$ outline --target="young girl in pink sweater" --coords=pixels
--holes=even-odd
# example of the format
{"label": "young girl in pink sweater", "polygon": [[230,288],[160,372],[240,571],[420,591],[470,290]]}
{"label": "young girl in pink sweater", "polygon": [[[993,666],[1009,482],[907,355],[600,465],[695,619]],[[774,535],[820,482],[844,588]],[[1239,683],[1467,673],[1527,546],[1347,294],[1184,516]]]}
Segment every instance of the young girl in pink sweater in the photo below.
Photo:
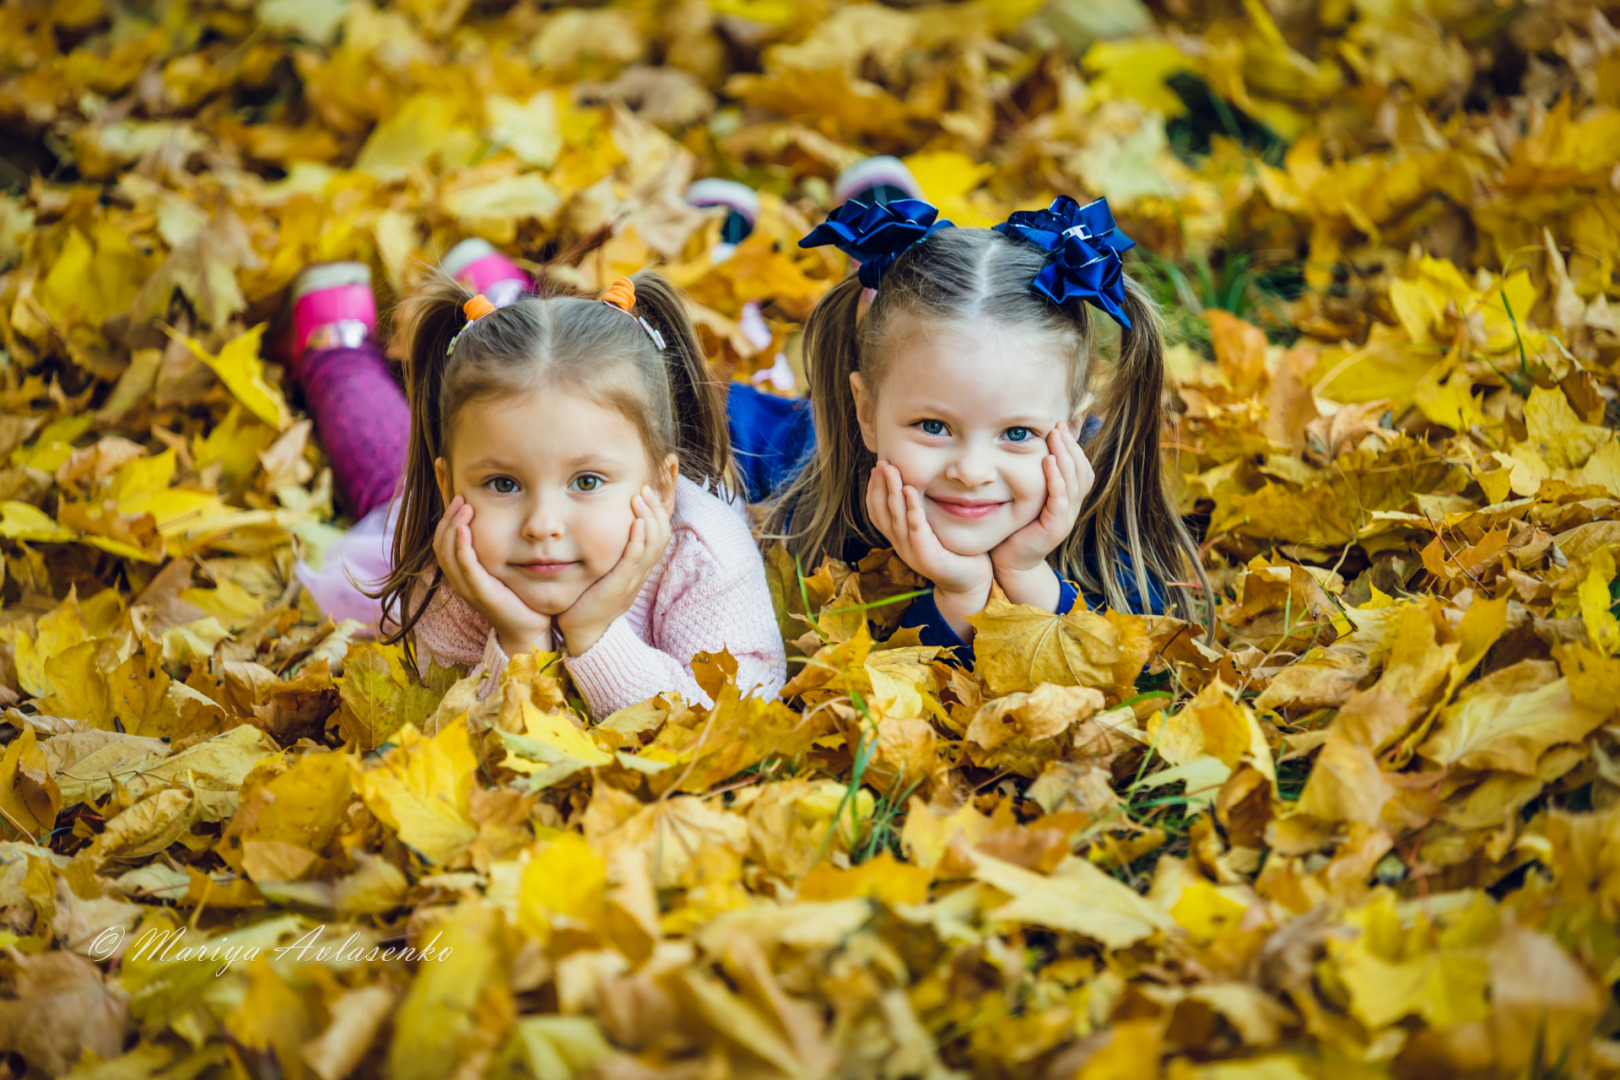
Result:
{"label": "young girl in pink sweater", "polygon": [[785,681],[785,659],[764,572],[740,499],[722,404],[678,292],[655,274],[644,272],[616,282],[601,299],[529,296],[501,308],[444,277],[409,303],[405,333],[410,432],[390,573],[380,591],[387,641],[405,640],[423,669],[431,662],[485,665],[480,697],[489,694],[511,654],[530,649],[562,650],[568,671],[596,718],[666,691],[708,704],[690,669],[694,653],[727,649],[737,661],[740,687],[773,696]]}

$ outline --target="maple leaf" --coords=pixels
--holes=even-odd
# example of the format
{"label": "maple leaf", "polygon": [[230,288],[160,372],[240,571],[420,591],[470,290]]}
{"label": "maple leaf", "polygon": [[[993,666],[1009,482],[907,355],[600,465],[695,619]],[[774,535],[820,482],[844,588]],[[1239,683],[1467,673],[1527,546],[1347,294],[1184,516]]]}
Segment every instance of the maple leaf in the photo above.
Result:
{"label": "maple leaf", "polygon": [[363,751],[370,751],[388,742],[401,727],[411,725],[421,728],[435,712],[443,696],[423,685],[406,669],[401,649],[363,641],[350,644],[344,659],[344,674],[338,682],[343,707],[338,716],[338,729],[343,738]]}
{"label": "maple leaf", "polygon": [[991,768],[1004,768],[1031,776],[1037,775],[1051,757],[1063,749],[1053,740],[1074,725],[1083,724],[1106,704],[1102,692],[1092,687],[1076,687],[1045,683],[1030,692],[1014,694],[987,702],[976,710],[964,734],[965,740],[977,749],[971,751],[977,762]]}
{"label": "maple leaf", "polygon": [[179,333],[174,334],[195,356],[215,372],[230,392],[249,412],[278,430],[284,430],[291,426],[292,418],[281,393],[264,379],[262,363],[259,359],[260,342],[265,326],[260,324],[226,343],[217,355],[209,352],[196,340]]}
{"label": "maple leaf", "polygon": [[549,940],[554,927],[580,926],[594,928],[601,925],[606,915],[607,869],[601,856],[580,834],[568,833],[556,838],[533,856],[524,867],[518,906],[518,923],[521,928],[544,941]]}
{"label": "maple leaf", "polygon": [[1552,662],[1527,660],[1492,673],[1468,687],[1453,705],[1443,709],[1429,738],[1418,749],[1423,756],[1443,765],[1458,765],[1470,768],[1495,768],[1534,776],[1539,758],[1554,744],[1580,741],[1605,721],[1607,712],[1575,702],[1567,679],[1557,677],[1557,668]]}
{"label": "maple leaf", "polygon": [[562,780],[578,770],[611,763],[615,759],[594,744],[570,712],[541,712],[527,697],[520,702],[523,731],[518,733],[503,731],[499,734],[507,749],[502,765],[521,773],[529,774],[528,789],[536,790]]}
{"label": "maple leaf", "polygon": [[968,618],[975,629],[975,672],[994,696],[1029,691],[1043,683],[1096,687],[1118,700],[1128,697],[1151,648],[1139,617],[1079,610],[1062,615],[993,598],[983,611]]}
{"label": "maple leaf", "polygon": [[435,865],[447,862],[473,841],[478,832],[470,817],[470,794],[477,766],[464,723],[452,723],[430,739],[422,737],[414,725],[402,726],[395,735],[397,745],[370,767],[353,766],[355,787],[373,813],[397,832],[402,840]]}
{"label": "maple leaf", "polygon": [[1142,940],[1164,928],[1170,921],[1134,892],[1085,860],[1068,857],[1048,875],[1022,869],[982,854],[974,854],[974,877],[1009,895],[1011,901],[989,912],[992,918],[1070,931],[1095,940],[1108,948],[1122,948]]}
{"label": "maple leaf", "polygon": [[827,901],[856,897],[871,897],[892,904],[919,904],[927,898],[930,876],[926,869],[898,862],[889,852],[883,853],[853,869],[841,870],[828,863],[819,864],[800,884],[799,897],[800,901]]}
{"label": "maple leaf", "polygon": [[469,1054],[490,1053],[510,1022],[513,1008],[504,976],[505,966],[497,912],[480,901],[470,900],[450,910],[424,942],[437,940],[438,961],[423,964],[395,1013],[395,1026],[387,1055],[390,1074],[412,1080],[449,1076]]}
{"label": "maple leaf", "polygon": [[11,827],[36,840],[48,834],[54,826],[62,803],[61,793],[52,776],[48,759],[38,745],[33,730],[26,726],[21,735],[12,741],[0,759],[0,810]]}
{"label": "maple leaf", "polygon": [[77,1062],[84,1048],[104,1058],[117,1057],[122,1049],[129,1008],[129,996],[116,979],[109,978],[92,962],[72,952],[54,951],[35,956],[17,955],[7,958],[9,994],[0,999],[0,1039],[42,1075],[65,1075]]}
{"label": "maple leaf", "polygon": [[322,854],[344,820],[353,788],[348,758],[338,753],[315,753],[297,760],[288,769],[245,792],[239,809],[222,833],[218,849],[223,859],[258,882],[296,881],[320,864]]}

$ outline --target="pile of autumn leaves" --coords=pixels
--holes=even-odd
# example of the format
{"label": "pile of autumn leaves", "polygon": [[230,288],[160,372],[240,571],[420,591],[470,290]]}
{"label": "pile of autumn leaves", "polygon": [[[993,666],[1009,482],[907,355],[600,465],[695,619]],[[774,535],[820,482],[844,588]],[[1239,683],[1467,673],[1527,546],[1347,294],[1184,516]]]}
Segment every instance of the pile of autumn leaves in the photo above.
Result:
{"label": "pile of autumn leaves", "polygon": [[[41,1076],[67,1073],[84,1049],[111,1059],[142,1037],[109,1075],[192,1075],[233,1064],[302,1076],[683,1076],[698,1063],[727,1075],[1058,1075],[1132,1072],[1305,1077],[1346,1069],[1607,1074],[1614,1052],[1600,1031],[1620,964],[1620,814],[1614,796],[1620,637],[1610,607],[1616,504],[1612,491],[1546,479],[1531,496],[1494,499],[1476,483],[1473,510],[1383,512],[1432,539],[1403,545],[1425,590],[1399,598],[1322,568],[1265,555],[1236,570],[1215,645],[1176,619],[1081,611],[1062,617],[997,602],[976,618],[978,667],[966,673],[891,628],[916,579],[885,555],[801,578],[779,548],[769,560],[784,630],[799,656],[783,701],[738,698],[727,656],[698,659],[711,710],[659,698],[587,726],[550,656],[519,656],[496,694],[478,702],[475,676],[409,674],[398,650],[351,639],[290,592],[226,642],[210,642],[214,615],[177,624],[198,592],[156,579],[131,605],[109,588],[9,628],[18,677],[33,699],[0,763],[0,808],[28,838],[4,844],[0,875],[13,997],[0,999],[0,1032]],[[1344,483],[1458,454],[1372,424],[1316,483]],[[1615,435],[1579,419],[1566,388],[1532,390],[1515,454],[1585,437],[1595,458]],[[362,959],[389,944],[439,955],[411,964]],[[112,927],[125,932],[113,965],[103,948]]]}
{"label": "pile of autumn leaves", "polygon": [[[0,1043],[31,1076],[544,1077],[1121,1076],[1274,1080],[1350,1075],[1615,1076],[1620,902],[1620,446],[1611,422],[1620,329],[1612,306],[1620,42],[1596,10],[1549,8],[1500,32],[1541,64],[1498,112],[1441,113],[1484,61],[1461,40],[1495,32],[1460,6],[1277,23],[1264,5],[1090,46],[1078,71],[1026,6],[690,5],[662,20],[632,7],[512,11],[465,22],[466,5],[351,6],[328,50],[280,38],[297,5],[271,2],[143,28],[67,2],[51,23],[7,6],[0,114],[47,128],[80,177],[0,199],[1,329],[0,505],[7,601],[1,613]],[[319,613],[292,577],[293,547],[315,557],[332,534],[330,473],[261,357],[261,321],[310,258],[367,258],[386,292],[409,285],[412,259],[471,232],[534,254],[572,251],[550,271],[588,289],[656,258],[692,294],[706,347],[739,377],[768,364],[842,266],[791,246],[813,217],[815,187],[865,150],[920,148],[907,160],[950,218],[998,218],[1031,181],[1109,195],[1130,233],[1158,253],[1230,236],[1308,253],[1290,348],[1224,311],[1200,316],[1214,359],[1174,346],[1167,458],[1221,594],[1214,636],[1170,618],[1083,611],[1061,617],[995,602],[979,617],[972,672],[893,630],[917,579],[892,558],[800,570],[777,548],[767,561],[793,678],[780,701],[738,698],[725,655],[697,660],[713,709],[659,698],[589,725],[550,656],[517,657],[497,693],[477,701],[475,673],[411,670],[402,655]],[[1167,151],[1168,77],[1190,71],[1294,142],[1278,166],[1219,142],[1196,170]],[[795,184],[796,203],[765,193],[759,229],[727,263],[709,258],[716,222],[682,204],[685,179],[707,170]],[[751,343],[737,322],[747,300],[765,303],[772,344]],[[728,75],[722,36],[760,54],[762,71]],[[284,61],[299,73],[298,94],[273,97]],[[1052,4],[1051,27],[1102,7]],[[1373,141],[1326,160],[1323,139]]]}

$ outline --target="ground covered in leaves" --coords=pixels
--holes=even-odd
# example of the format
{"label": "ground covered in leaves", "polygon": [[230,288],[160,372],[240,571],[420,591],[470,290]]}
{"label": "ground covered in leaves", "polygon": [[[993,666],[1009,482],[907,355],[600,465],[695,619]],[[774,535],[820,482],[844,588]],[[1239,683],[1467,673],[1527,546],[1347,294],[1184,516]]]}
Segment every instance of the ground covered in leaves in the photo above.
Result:
{"label": "ground covered in leaves", "polygon": [[[645,0],[582,8],[496,0],[160,0],[151,4],[25,0],[0,7],[0,543],[5,557],[0,612],[0,1063],[28,1077],[808,1077],[1599,1077],[1620,1075],[1620,623],[1620,447],[1615,432],[1620,326],[1620,37],[1600,5],[1569,0],[1286,0],[845,5],[826,0]],[[963,673],[886,629],[912,579],[891,560],[800,575],[778,551],[770,559],[794,676],[781,701],[737,700],[723,655],[699,662],[714,709],[657,699],[589,726],[546,656],[520,657],[498,693],[478,704],[463,671],[411,674],[399,653],[316,611],[291,572],[342,528],[321,450],[261,341],[295,272],[314,258],[371,261],[387,307],[453,241],[478,234],[583,288],[657,261],[691,293],[716,368],[739,380],[796,351],[796,328],[844,265],[792,243],[829,208],[832,177],[874,151],[901,154],[948,218],[986,225],[1062,193],[1108,196],[1177,328],[1165,453],[1221,596],[1212,643],[1176,620],[992,606],[978,618],[978,670]],[[735,176],[762,190],[759,228],[728,262],[708,258],[720,224],[681,199],[699,175]],[[774,334],[763,349],[738,324],[751,299]]]}

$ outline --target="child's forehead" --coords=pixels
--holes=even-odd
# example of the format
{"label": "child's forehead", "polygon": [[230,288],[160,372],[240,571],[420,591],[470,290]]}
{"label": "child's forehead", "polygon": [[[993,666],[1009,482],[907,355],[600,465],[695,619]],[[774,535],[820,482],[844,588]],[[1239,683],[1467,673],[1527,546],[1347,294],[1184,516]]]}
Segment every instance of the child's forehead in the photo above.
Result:
{"label": "child's forehead", "polygon": [[481,395],[464,402],[451,422],[450,449],[459,456],[491,448],[519,455],[566,456],[593,450],[630,454],[642,453],[641,430],[620,409],[560,386],[544,386],[531,389]]}
{"label": "child's forehead", "polygon": [[926,345],[961,354],[974,354],[996,359],[1056,362],[1066,366],[1072,357],[1072,344],[1043,327],[982,317],[943,321],[909,317],[893,321],[887,329],[883,346],[885,353],[893,355],[915,346]]}
{"label": "child's forehead", "polygon": [[1034,398],[1061,408],[1070,396],[1073,356],[1046,337],[1011,327],[977,324],[916,327],[912,332],[897,334],[889,341],[883,365],[882,391],[995,398]]}

